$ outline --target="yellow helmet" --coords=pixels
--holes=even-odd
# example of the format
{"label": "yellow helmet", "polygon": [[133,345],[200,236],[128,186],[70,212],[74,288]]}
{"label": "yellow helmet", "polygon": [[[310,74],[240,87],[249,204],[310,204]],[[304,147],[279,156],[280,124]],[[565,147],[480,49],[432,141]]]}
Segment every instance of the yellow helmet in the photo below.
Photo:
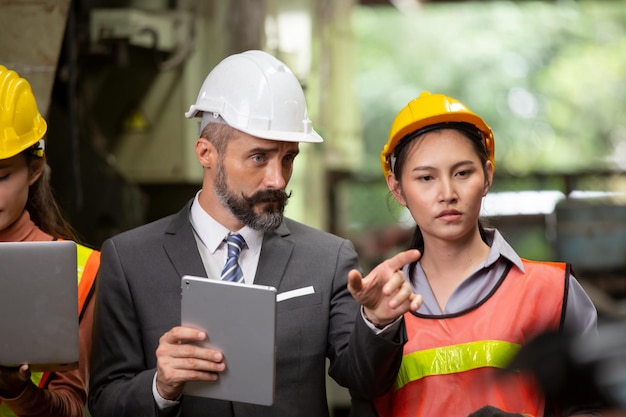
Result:
{"label": "yellow helmet", "polygon": [[39,112],[35,98],[30,85],[26,79],[20,77],[15,71],[9,70],[0,64],[0,159],[7,159],[37,144],[45,135],[47,128],[46,122]]}
{"label": "yellow helmet", "polygon": [[492,130],[481,117],[474,113],[466,106],[459,101],[441,94],[433,94],[426,91],[421,93],[419,97],[411,101],[398,113],[393,122],[390,130],[388,142],[384,147],[381,156],[382,169],[385,177],[392,171],[391,157],[400,141],[407,135],[429,126],[442,123],[459,122],[469,123],[477,128],[483,136],[490,160],[495,167],[494,155],[495,151],[495,145]]}

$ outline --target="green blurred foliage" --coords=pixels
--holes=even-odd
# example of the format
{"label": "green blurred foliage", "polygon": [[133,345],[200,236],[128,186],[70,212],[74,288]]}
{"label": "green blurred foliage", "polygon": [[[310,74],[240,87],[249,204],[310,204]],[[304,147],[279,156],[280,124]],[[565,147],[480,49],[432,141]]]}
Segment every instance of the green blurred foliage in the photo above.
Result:
{"label": "green blurred foliage", "polygon": [[364,172],[380,173],[379,153],[387,139],[388,130],[396,113],[423,90],[449,95],[458,99],[484,118],[495,133],[497,171],[519,174],[534,172],[571,172],[584,169],[626,168],[626,158],[616,155],[615,148],[626,143],[626,9],[624,1],[586,1],[526,2],[493,1],[437,4],[426,3],[413,13],[402,13],[391,6],[357,7],[353,16],[353,28],[357,46],[358,71],[355,88],[361,107],[366,156],[362,168]]}
{"label": "green blurred foliage", "polygon": [[[585,173],[576,179],[576,190],[624,190],[624,175],[606,176],[595,171],[626,170],[626,0],[535,1],[494,1],[423,3],[415,12],[403,13],[391,6],[357,6],[353,14],[353,32],[356,46],[357,72],[353,88],[360,104],[365,155],[358,175],[337,187],[341,204],[338,213],[341,232],[352,237],[364,261],[378,262],[381,257],[407,246],[406,224],[400,225],[400,220],[407,217],[407,211],[390,198],[380,167],[380,154],[393,119],[400,109],[423,91],[446,94],[460,100],[485,119],[494,131],[496,142],[496,179],[490,193],[502,191],[548,190],[565,191],[566,178]],[[541,260],[556,259],[555,230],[548,230],[549,216],[494,217],[492,222],[523,257]]]}

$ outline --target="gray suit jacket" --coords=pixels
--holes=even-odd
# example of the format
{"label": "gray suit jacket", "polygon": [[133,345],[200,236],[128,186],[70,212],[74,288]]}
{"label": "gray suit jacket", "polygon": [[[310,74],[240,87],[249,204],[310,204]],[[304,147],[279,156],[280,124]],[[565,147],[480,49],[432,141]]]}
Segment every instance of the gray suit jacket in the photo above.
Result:
{"label": "gray suit jacket", "polygon": [[350,388],[359,411],[357,415],[368,415],[371,408],[366,400],[385,392],[395,380],[406,338],[403,326],[393,341],[375,335],[359,316],[359,307],[346,289],[348,271],[358,266],[354,246],[348,241],[287,219],[276,231],[265,234],[254,283],[275,286],[279,293],[312,285],[316,293],[279,302],[277,306],[277,356],[275,405],[270,407],[184,396],[179,405],[163,413],[157,409],[152,392],[152,382],[156,369],[155,352],[162,334],[180,323],[180,278],[184,275],[206,276],[189,221],[189,204],[179,213],[113,237],[103,244],[97,291],[88,409],[93,417],[131,417],[169,415],[184,416],[248,416],[253,417],[274,416],[323,417],[329,415],[325,385],[326,357],[330,360],[329,374],[341,385]]}

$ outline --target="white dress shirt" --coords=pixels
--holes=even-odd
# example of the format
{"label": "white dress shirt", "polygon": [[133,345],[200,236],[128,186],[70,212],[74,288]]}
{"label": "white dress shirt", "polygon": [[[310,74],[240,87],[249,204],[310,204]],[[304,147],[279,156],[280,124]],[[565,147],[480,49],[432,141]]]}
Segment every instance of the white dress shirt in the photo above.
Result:
{"label": "white dress shirt", "polygon": [[203,210],[198,201],[199,190],[191,206],[190,219],[199,252],[203,262],[207,275],[211,279],[220,279],[222,269],[227,259],[227,248],[223,241],[230,232],[239,233],[244,239],[246,243],[239,256],[239,264],[243,272],[244,282],[248,284],[253,284],[258,264],[264,233],[246,226],[236,231],[230,231],[210,216],[207,212]]}

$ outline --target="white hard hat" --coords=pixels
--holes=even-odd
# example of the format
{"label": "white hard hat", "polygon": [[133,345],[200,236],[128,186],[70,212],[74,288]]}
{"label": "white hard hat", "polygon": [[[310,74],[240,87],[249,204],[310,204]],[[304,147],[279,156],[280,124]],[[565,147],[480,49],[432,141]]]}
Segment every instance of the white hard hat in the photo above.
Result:
{"label": "white hard hat", "polygon": [[305,98],[302,88],[297,78],[285,64],[268,53],[258,50],[252,50],[230,56],[221,61],[207,76],[200,90],[197,100],[184,115],[188,118],[202,117],[201,131],[211,118],[221,117],[229,126],[253,136],[265,139],[295,142],[323,142],[322,138],[313,128],[307,113]]}

